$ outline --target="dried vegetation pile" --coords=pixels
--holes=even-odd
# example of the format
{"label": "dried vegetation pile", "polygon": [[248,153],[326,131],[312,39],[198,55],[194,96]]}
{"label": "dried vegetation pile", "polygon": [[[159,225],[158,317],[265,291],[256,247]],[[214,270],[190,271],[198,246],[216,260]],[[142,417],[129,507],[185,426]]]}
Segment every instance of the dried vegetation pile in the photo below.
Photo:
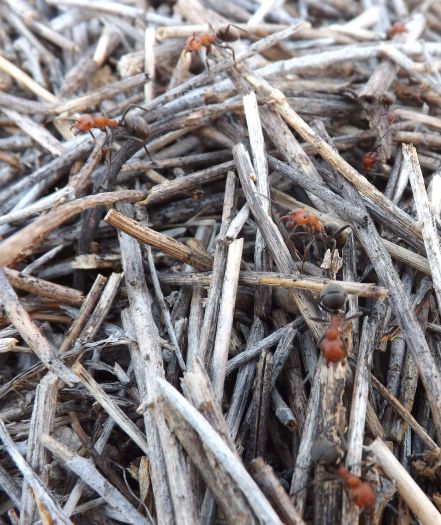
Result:
{"label": "dried vegetation pile", "polygon": [[3,0],[0,4],[0,306],[1,385],[0,442],[1,523],[243,524],[440,523],[441,357],[439,311],[441,304],[441,167],[441,3],[433,1],[356,2],[352,1],[196,0],[161,1]]}

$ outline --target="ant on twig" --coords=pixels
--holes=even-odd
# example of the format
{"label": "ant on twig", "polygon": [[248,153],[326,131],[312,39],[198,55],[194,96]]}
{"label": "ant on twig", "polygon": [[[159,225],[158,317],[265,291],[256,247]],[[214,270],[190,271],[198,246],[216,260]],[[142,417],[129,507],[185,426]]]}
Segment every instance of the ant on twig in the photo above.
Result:
{"label": "ant on twig", "polygon": [[208,70],[209,70],[208,55],[211,51],[211,47],[214,46],[222,48],[231,51],[234,63],[236,66],[236,61],[234,49],[230,46],[225,44],[227,42],[233,42],[239,40],[240,36],[239,31],[247,32],[247,31],[233,24],[229,24],[226,26],[218,29],[216,32],[210,24],[210,32],[205,33],[198,35],[194,34],[187,39],[185,50],[188,53],[200,55],[205,47],[205,62]]}
{"label": "ant on twig", "polygon": [[342,451],[329,440],[322,438],[316,440],[313,444],[311,450],[311,457],[314,463],[324,465],[341,479],[348,494],[349,498],[355,505],[361,509],[369,511],[374,507],[376,500],[376,494],[374,489],[368,481],[364,481],[358,476],[350,472],[341,464],[342,460]]}
{"label": "ant on twig", "polygon": [[[347,344],[342,332],[342,326],[352,319],[361,315],[361,312],[349,317],[346,316],[345,308],[347,296],[346,292],[342,286],[334,282],[323,287],[320,293],[319,302],[320,306],[329,313],[330,317],[328,326],[325,330],[318,344],[319,347],[327,364],[331,363],[338,363],[347,357]],[[316,321],[325,322],[321,318]]]}
{"label": "ant on twig", "polygon": [[[280,220],[294,223],[294,227],[290,233],[290,237],[305,237],[310,240],[304,249],[302,260],[303,263],[311,247],[315,240],[321,240],[326,246],[328,242],[331,243],[332,247],[331,253],[333,253],[337,244],[337,239],[344,230],[350,227],[349,225],[345,225],[339,228],[333,223],[325,224],[320,221],[317,216],[302,208],[296,208],[286,215],[281,217]],[[301,226],[302,231],[295,231]]]}
{"label": "ant on twig", "polygon": [[[143,107],[136,104],[129,104],[125,109],[120,119],[116,120],[100,114],[95,116],[88,114],[84,114],[77,118],[73,125],[70,127],[75,129],[74,134],[77,135],[88,131],[96,143],[96,138],[91,130],[98,129],[106,134],[106,138],[102,146],[103,150],[108,143],[111,146],[113,139],[113,132],[115,129],[122,128],[126,131],[129,131],[125,119],[128,112],[135,107],[140,109],[146,111]],[[143,140],[133,135],[126,135],[126,137],[137,141],[141,142],[144,149],[151,161],[153,160]],[[148,131],[144,130],[145,139],[148,135]]]}
{"label": "ant on twig", "polygon": [[[366,173],[372,170],[378,159],[378,148],[380,145],[382,140],[387,134],[391,132],[390,127],[382,136],[377,139],[372,149],[368,152],[363,155],[361,164],[364,172]],[[393,122],[393,114],[389,115],[389,111],[387,117],[389,123],[392,124]]]}

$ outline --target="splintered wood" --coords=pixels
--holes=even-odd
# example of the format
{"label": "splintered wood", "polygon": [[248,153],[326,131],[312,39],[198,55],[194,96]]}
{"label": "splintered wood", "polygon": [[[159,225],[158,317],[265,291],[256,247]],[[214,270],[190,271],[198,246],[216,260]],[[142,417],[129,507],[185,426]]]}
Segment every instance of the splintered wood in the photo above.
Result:
{"label": "splintered wood", "polygon": [[441,135],[441,2],[397,0],[390,2],[236,0],[103,1],[69,0],[3,0],[0,10],[0,360],[0,523],[19,524],[238,524],[311,525],[420,523],[441,525]]}

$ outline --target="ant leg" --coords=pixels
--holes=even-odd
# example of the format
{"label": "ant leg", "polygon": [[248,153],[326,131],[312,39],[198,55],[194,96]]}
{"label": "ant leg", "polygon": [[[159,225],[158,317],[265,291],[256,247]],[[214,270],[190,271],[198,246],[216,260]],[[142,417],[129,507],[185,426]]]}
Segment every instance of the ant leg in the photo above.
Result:
{"label": "ant leg", "polygon": [[306,245],[302,259],[301,269],[301,273],[305,273],[303,272],[304,262],[305,264],[307,254],[309,254],[309,250],[315,239],[314,236],[313,236],[310,242]]}
{"label": "ant leg", "polygon": [[127,114],[131,109],[136,108],[140,109],[145,112],[147,113],[150,111],[137,104],[132,103],[128,105],[124,110],[119,121],[119,126],[124,127],[124,120]]}
{"label": "ant leg", "polygon": [[336,240],[340,234],[345,230],[348,228],[350,228],[352,227],[348,224],[343,226],[339,229],[333,235],[333,236]]}
{"label": "ant leg", "polygon": [[221,48],[224,49],[231,51],[234,64],[237,65],[235,55],[234,49],[231,46],[227,45],[218,44],[214,43],[213,45],[217,45],[216,46]]}
{"label": "ant leg", "polygon": [[[110,169],[111,161],[111,154],[112,154],[111,150],[113,143],[113,134],[112,134],[106,129],[104,129],[106,136],[105,140],[102,146],[103,151],[106,151],[105,156],[105,161],[108,168],[109,169]],[[105,147],[108,145],[107,149]]]}
{"label": "ant leg", "polygon": [[230,28],[232,24],[228,24],[225,28],[224,30],[223,39],[226,40],[228,39],[228,35],[230,30]]}
{"label": "ant leg", "polygon": [[119,137],[133,140],[134,140],[141,143],[143,147],[151,162],[155,162],[151,156],[143,140],[138,137],[137,137],[130,135],[122,135]]}

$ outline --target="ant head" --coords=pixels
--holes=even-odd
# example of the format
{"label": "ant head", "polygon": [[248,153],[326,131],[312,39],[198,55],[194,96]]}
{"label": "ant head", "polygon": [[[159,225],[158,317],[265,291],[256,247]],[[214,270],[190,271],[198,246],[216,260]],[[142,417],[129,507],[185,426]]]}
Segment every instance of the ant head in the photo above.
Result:
{"label": "ant head", "polygon": [[201,46],[201,42],[200,38],[195,35],[194,35],[192,36],[191,36],[187,39],[185,51],[190,53],[197,52],[200,50]]}
{"label": "ant head", "polygon": [[77,135],[82,132],[88,131],[92,129],[94,126],[94,119],[92,115],[88,114],[82,114],[71,127],[70,129],[75,128],[76,128],[74,134]]}
{"label": "ant head", "polygon": [[314,463],[319,464],[324,464],[329,466],[333,466],[339,463],[343,455],[341,449],[329,440],[325,438],[320,438],[315,440],[311,448],[311,458]]}
{"label": "ant head", "polygon": [[325,285],[321,290],[319,298],[321,306],[327,311],[331,313],[337,313],[344,309],[345,304],[347,296],[346,292],[343,287],[336,283]]}

